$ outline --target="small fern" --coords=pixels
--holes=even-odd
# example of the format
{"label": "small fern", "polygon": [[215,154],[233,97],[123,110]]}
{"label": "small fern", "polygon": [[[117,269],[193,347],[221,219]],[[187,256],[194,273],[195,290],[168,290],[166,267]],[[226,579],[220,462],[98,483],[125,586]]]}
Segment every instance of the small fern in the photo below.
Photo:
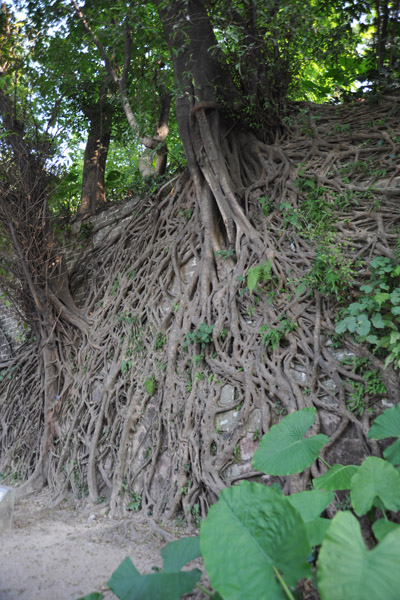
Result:
{"label": "small fern", "polygon": [[247,286],[251,294],[259,282],[263,284],[272,279],[271,271],[272,269],[272,261],[268,260],[260,265],[255,266],[250,268],[247,273]]}

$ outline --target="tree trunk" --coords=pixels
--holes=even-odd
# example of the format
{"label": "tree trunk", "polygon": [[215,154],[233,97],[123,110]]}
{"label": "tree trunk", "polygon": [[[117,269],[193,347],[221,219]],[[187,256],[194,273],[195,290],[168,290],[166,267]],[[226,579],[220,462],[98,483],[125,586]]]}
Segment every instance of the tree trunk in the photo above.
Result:
{"label": "tree trunk", "polygon": [[[51,443],[58,430],[55,406],[67,378],[57,350],[65,343],[70,343],[78,330],[87,336],[88,328],[70,293],[68,275],[64,257],[51,224],[46,189],[47,176],[43,166],[44,158],[25,140],[23,127],[13,117],[12,105],[9,96],[0,91],[0,107],[8,149],[8,160],[4,160],[0,180],[0,224],[10,249],[10,261],[13,265],[11,273],[3,275],[2,285],[9,285],[9,275],[18,283],[14,287],[14,300],[24,314],[24,318],[36,338],[41,376],[41,389],[36,401],[42,408],[41,415],[44,421],[39,457],[35,457],[35,468],[30,478],[21,487],[18,494],[30,493],[44,485],[49,478],[48,465]],[[37,422],[37,428],[41,431],[41,422]]]}
{"label": "tree trunk", "polygon": [[[182,92],[177,99],[176,109],[178,125],[190,172],[196,183],[198,199],[202,207],[205,225],[211,234],[209,251],[216,251],[222,246],[239,249],[241,239],[244,234],[259,245],[259,236],[245,216],[240,201],[240,191],[247,182],[241,180],[240,174],[229,168],[222,144],[233,124],[226,114],[226,107],[231,107],[238,96],[238,92],[216,49],[218,45],[202,0],[189,0],[186,12],[182,7],[184,3],[177,1],[169,4],[168,11],[159,4],[159,10],[170,49],[174,70],[175,83]],[[246,145],[241,149],[245,154],[252,145],[257,146],[255,137],[251,132],[243,130],[238,122],[235,126],[235,133],[230,136],[231,142],[242,144],[246,137]],[[255,178],[262,166],[255,153],[252,174]]]}
{"label": "tree trunk", "polygon": [[112,110],[105,104],[104,92],[96,104],[85,108],[85,114],[89,118],[90,126],[84,156],[84,163],[83,168],[81,202],[77,213],[82,216],[94,214],[97,208],[106,202],[105,186],[105,171],[108,152],[110,143],[112,126]]}

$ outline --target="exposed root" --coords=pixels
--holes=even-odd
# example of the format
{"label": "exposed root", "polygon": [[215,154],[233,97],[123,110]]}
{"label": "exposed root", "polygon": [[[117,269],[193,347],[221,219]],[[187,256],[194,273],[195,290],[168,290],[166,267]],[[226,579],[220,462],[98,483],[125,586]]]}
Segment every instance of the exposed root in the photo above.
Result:
{"label": "exposed root", "polygon": [[[382,396],[365,395],[363,411],[352,410],[349,400],[354,384],[363,379],[331,343],[336,313],[357,291],[353,280],[361,281],[371,258],[378,255],[393,256],[400,222],[398,207],[398,168],[391,155],[399,156],[398,98],[372,108],[363,102],[348,106],[312,106],[291,124],[290,132],[270,146],[240,132],[228,131],[222,142],[226,167],[221,171],[217,160],[204,188],[183,174],[156,204],[150,199],[138,202],[136,213],[119,236],[88,253],[85,265],[78,265],[80,280],[86,267],[90,283],[83,309],[90,329],[90,342],[84,328],[70,322],[63,334],[56,328],[55,339],[58,365],[57,394],[53,415],[57,430],[49,448],[47,476],[55,495],[62,498],[69,488],[76,496],[109,497],[114,515],[133,502],[151,512],[155,519],[182,511],[190,521],[205,513],[224,485],[261,475],[251,469],[251,453],[260,437],[280,415],[308,406],[317,406],[319,416],[315,429],[330,433],[332,441],[325,451],[328,461],[357,446],[361,454],[380,452],[366,437],[371,409],[380,411]],[[35,471],[44,421],[43,375],[38,369],[38,348],[33,345],[22,350],[1,383],[1,471],[26,479]],[[399,402],[399,376],[378,358],[348,340],[346,350],[365,357],[381,372],[390,401]],[[335,252],[333,264],[340,275],[331,291],[316,270],[316,256]],[[250,268],[268,263],[268,275],[251,294],[245,280]],[[235,425],[228,431],[219,427],[220,415],[234,412]],[[287,480],[285,490],[306,486],[308,474]],[[234,388],[230,403],[221,403],[221,393],[227,383]],[[203,323],[213,327],[202,341],[198,333]],[[196,116],[207,137],[207,123],[197,111]],[[274,331],[280,333],[271,344],[264,336]],[[313,466],[312,475],[317,476],[322,465]]]}

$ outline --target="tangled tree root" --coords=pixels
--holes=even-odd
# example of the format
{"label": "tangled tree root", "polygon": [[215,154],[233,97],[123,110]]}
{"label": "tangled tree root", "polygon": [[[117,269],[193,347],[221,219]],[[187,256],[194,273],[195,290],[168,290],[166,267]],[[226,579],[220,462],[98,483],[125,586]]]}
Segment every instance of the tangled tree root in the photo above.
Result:
{"label": "tangled tree root", "polygon": [[[235,234],[234,242],[219,234],[218,223],[204,222],[204,207],[197,200],[195,184],[185,173],[152,198],[138,200],[136,211],[123,231],[90,252],[71,277],[71,285],[90,277],[84,308],[91,335],[57,329],[59,390],[54,416],[57,423],[46,464],[46,480],[60,500],[71,489],[77,497],[88,494],[93,501],[102,496],[110,497],[113,515],[128,507],[148,509],[157,518],[183,511],[188,520],[204,515],[223,487],[240,479],[260,476],[240,454],[245,438],[254,444],[282,414],[314,405],[320,415],[314,428],[332,435],[324,454],[330,461],[357,448],[361,455],[380,452],[366,437],[372,410],[380,412],[382,397],[399,402],[399,374],[352,340],[341,340],[342,354],[331,343],[337,311],[355,297],[372,256],[394,256],[400,223],[396,159],[400,151],[399,98],[385,98],[377,107],[361,102],[348,106],[303,106],[288,124],[288,132],[269,146],[243,134],[228,134],[223,142],[226,160],[246,219],[225,228]],[[28,478],[36,467],[43,430],[43,378],[39,365],[40,348],[33,342],[21,350],[1,381],[1,470],[11,477]],[[362,374],[341,360],[346,350],[367,359],[381,373],[387,393],[364,395],[362,408],[349,402],[354,386],[363,382]],[[218,430],[218,414],[236,411],[236,425],[229,431]],[[310,472],[286,480],[286,490],[304,487]],[[227,383],[234,387],[230,405],[220,405],[221,391]],[[249,435],[248,421],[257,415],[257,430]],[[252,292],[249,275],[258,283]],[[312,468],[312,476],[319,475],[318,465]]]}

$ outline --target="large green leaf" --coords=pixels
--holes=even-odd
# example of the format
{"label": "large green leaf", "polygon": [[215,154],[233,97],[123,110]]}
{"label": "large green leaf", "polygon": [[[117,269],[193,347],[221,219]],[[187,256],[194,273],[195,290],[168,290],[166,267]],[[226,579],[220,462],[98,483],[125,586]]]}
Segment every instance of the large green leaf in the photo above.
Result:
{"label": "large green leaf", "polygon": [[321,476],[313,479],[314,488],[320,490],[330,490],[334,491],[339,490],[346,490],[351,488],[351,480],[353,476],[357,471],[359,467],[354,465],[348,465],[334,464],[327,472]]}
{"label": "large green leaf", "polygon": [[[368,433],[368,437],[380,440],[390,437],[395,437],[400,438],[400,404],[397,404],[396,406],[389,408],[383,412],[380,416],[376,418]],[[395,442],[384,450],[384,455],[386,459],[394,465],[400,465],[400,441],[398,438]]]}
{"label": "large green leaf", "polygon": [[400,571],[399,567],[400,547],[400,530],[389,533],[380,544],[370,551],[366,549],[361,533],[360,526],[355,516],[348,512],[337,512],[331,523],[321,547],[318,560],[318,588],[322,600],[398,600],[400,585]]}
{"label": "large green leaf", "polygon": [[328,436],[320,434],[307,438],[303,437],[307,431],[314,423],[316,411],[315,407],[308,407],[284,417],[278,425],[272,426],[270,431],[262,438],[259,448],[254,455],[253,462],[254,468],[273,475],[287,475],[302,472],[315,461],[321,449],[329,440]]}
{"label": "large green leaf", "polygon": [[391,532],[398,529],[400,530],[400,525],[396,523],[391,522],[385,519],[381,519],[377,521],[372,525],[373,532],[377,540],[381,541]]}
{"label": "large green leaf", "polygon": [[330,524],[330,520],[322,518],[319,516],[334,499],[334,493],[317,490],[305,491],[286,497],[290,503],[298,512],[305,523],[307,535],[311,546],[315,546],[320,545]]}
{"label": "large green leaf", "polygon": [[400,509],[400,473],[391,464],[384,460],[376,457],[368,457],[364,461],[352,479],[350,493],[352,504],[357,515],[361,516],[369,511],[373,505],[380,506],[380,502],[386,509],[396,511]]}
{"label": "large green leaf", "polygon": [[128,556],[114,572],[107,584],[108,586],[120,600],[179,600],[183,594],[191,592],[194,586],[201,579],[201,572],[197,569],[186,572],[163,572],[141,575],[135,567]]}
{"label": "large green leaf", "polygon": [[297,512],[286,498],[277,490],[257,483],[243,482],[236,486],[223,490],[217,503],[211,507],[206,520],[202,523],[200,537],[200,546],[212,587],[226,600],[277,600],[285,597],[274,575],[274,568],[279,570],[288,585],[295,585],[298,580],[310,576],[310,565],[306,562],[311,550],[306,534],[305,525]]}
{"label": "large green leaf", "polygon": [[400,439],[397,439],[396,441],[385,449],[383,453],[386,460],[390,462],[393,465],[400,465]]}
{"label": "large green leaf", "polygon": [[320,490],[312,490],[310,491],[304,491],[287,497],[287,499],[294,508],[298,511],[304,522],[311,521],[320,515],[325,509],[334,499],[334,493]]}
{"label": "large green leaf", "polygon": [[188,537],[169,543],[160,551],[163,559],[163,572],[171,572],[178,571],[189,562],[201,556],[199,541],[199,536],[194,537]]}
{"label": "large green leaf", "polygon": [[368,433],[368,438],[383,439],[390,437],[400,437],[400,404],[397,404],[396,406],[389,408],[383,412],[380,416],[376,418]]}

